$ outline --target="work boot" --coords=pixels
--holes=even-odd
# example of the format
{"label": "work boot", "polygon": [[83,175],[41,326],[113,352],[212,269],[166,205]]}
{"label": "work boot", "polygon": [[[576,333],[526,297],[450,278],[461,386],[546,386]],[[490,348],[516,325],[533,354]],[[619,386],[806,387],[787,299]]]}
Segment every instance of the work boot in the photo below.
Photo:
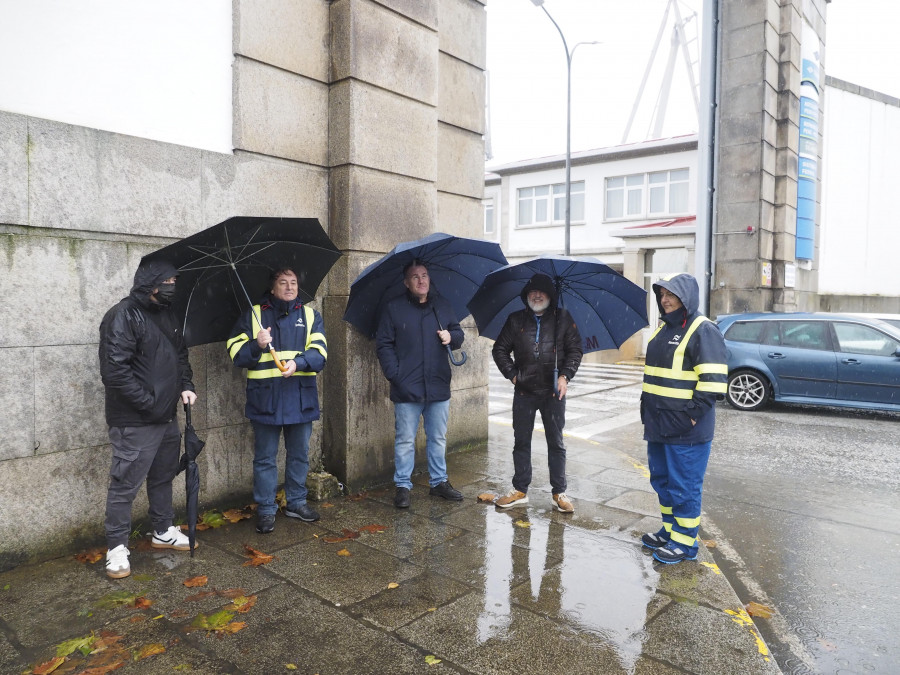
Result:
{"label": "work boot", "polygon": [[130,552],[125,545],[120,544],[114,548],[109,550],[106,555],[106,572],[109,578],[117,579],[126,577],[131,574],[129,559]]}
{"label": "work boot", "polygon": [[449,481],[445,481],[430,488],[429,494],[433,496],[438,496],[451,501],[463,501],[463,495],[451,485]]}
{"label": "work boot", "polygon": [[664,546],[669,542],[669,538],[663,535],[664,530],[656,533],[648,533],[643,535],[641,539],[643,546],[652,549],[658,549]]}
{"label": "work boot", "polygon": [[261,534],[266,534],[270,533],[274,530],[275,520],[275,514],[257,514],[256,531]]}
{"label": "work boot", "polygon": [[[154,532],[151,541],[151,547],[156,548],[172,549],[182,551],[186,551],[190,550],[189,538],[177,527],[173,525],[168,528],[165,532]],[[198,548],[198,543],[195,541],[194,549]]]}
{"label": "work boot", "polygon": [[524,504],[528,502],[528,497],[526,493],[513,489],[506,495],[496,500],[495,505],[500,508],[507,508],[518,505]]}
{"label": "work boot", "polygon": [[319,513],[314,510],[305,503],[297,505],[295,508],[287,507],[284,512],[286,516],[299,519],[305,522],[314,522],[320,519]]}
{"label": "work boot", "polygon": [[679,563],[684,560],[694,561],[697,557],[696,551],[692,554],[686,546],[670,541],[664,546],[656,549],[653,554],[654,559],[665,564],[672,564]]}
{"label": "work boot", "polygon": [[394,499],[394,504],[396,508],[404,509],[410,507],[410,489],[403,487],[397,487]]}

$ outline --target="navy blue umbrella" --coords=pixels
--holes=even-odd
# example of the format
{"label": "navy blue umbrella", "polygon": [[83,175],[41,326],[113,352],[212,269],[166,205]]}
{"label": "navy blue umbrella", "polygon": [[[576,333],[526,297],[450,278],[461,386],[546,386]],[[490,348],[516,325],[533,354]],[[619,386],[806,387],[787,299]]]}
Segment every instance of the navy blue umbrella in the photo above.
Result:
{"label": "navy blue umbrella", "polygon": [[639,330],[648,325],[646,291],[595,258],[558,256],[547,255],[527,262],[505,266],[489,273],[472,299],[467,305],[478,327],[481,336],[496,339],[510,313],[525,308],[520,296],[525,285],[535,273],[543,273],[553,280],[558,296],[558,305],[570,311],[583,340],[583,353],[617,348]]}
{"label": "navy blue umbrella", "polygon": [[467,304],[489,272],[508,263],[497,243],[465,238],[442,233],[435,233],[424,238],[399,244],[387,254],[364,270],[351,285],[349,300],[343,318],[369,338],[374,338],[383,305],[406,292],[403,282],[403,268],[417,258],[427,266],[432,289],[449,301],[459,320],[468,315]]}

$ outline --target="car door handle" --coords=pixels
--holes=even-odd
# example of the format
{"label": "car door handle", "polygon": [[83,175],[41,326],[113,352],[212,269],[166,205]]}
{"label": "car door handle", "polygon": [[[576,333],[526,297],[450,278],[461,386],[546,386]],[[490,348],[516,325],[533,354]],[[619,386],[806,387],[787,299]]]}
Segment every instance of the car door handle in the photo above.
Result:
{"label": "car door handle", "polygon": [[770,352],[768,355],[769,358],[776,359],[782,359],[786,357],[783,353],[775,352]]}
{"label": "car door handle", "polygon": [[840,361],[844,364],[849,365],[859,365],[862,363],[860,360],[852,358],[848,358],[847,359],[843,359]]}

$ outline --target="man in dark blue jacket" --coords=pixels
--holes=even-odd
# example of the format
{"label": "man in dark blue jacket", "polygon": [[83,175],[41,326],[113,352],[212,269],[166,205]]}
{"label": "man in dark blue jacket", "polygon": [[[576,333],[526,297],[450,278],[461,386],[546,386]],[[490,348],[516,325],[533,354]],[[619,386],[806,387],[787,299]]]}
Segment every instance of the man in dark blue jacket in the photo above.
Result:
{"label": "man in dark blue jacket", "polygon": [[699,312],[699,288],[695,278],[687,274],[679,274],[653,284],[662,322],[648,343],[641,403],[641,417],[644,424],[644,438],[647,442],[651,485],[658,494],[663,526],[658,532],[642,535],[643,546],[653,549],[655,560],[669,564],[696,559],[703,482],[715,429],[715,402],[726,393],[727,368],[724,340],[717,326]]}
{"label": "man in dark blue jacket", "polygon": [[235,366],[247,368],[246,413],[254,429],[254,498],[257,504],[257,531],[265,535],[273,531],[277,509],[276,498],[278,473],[277,458],[279,439],[283,431],[286,452],[284,489],[286,501],[285,515],[308,522],[318,521],[320,515],[307,504],[308,447],[313,421],[321,417],[315,375],[324,368],[327,357],[327,345],[321,316],[318,312],[302,304],[298,298],[298,279],[293,269],[281,269],[272,273],[270,290],[261,303],[239,319],[226,346]]}
{"label": "man in dark blue jacket", "polygon": [[377,355],[383,372],[390,383],[390,396],[395,412],[395,469],[394,480],[396,487],[394,503],[397,508],[408,508],[410,504],[411,476],[415,462],[415,439],[420,417],[424,418],[430,494],[454,501],[462,500],[462,494],[453,488],[448,479],[445,456],[447,423],[449,410],[451,373],[446,346],[458,350],[464,339],[464,334],[449,301],[430,291],[430,280],[427,269],[421,261],[415,260],[404,269],[404,283],[408,292],[386,304],[376,334]]}
{"label": "man in dark blue jacket", "polygon": [[106,572],[111,579],[130,576],[128,540],[131,532],[131,512],[134,499],[145,478],[149,505],[149,515],[154,531],[150,546],[189,551],[189,539],[173,524],[172,483],[178,469],[181,436],[176,416],[178,403],[193,404],[196,400],[188,354],[178,322],[169,309],[174,295],[177,273],[173,264],[155,260],[140,264],[130,294],[107,312],[100,325],[99,348],[100,373],[105,389],[105,411],[112,451],[105,521],[107,543]]}

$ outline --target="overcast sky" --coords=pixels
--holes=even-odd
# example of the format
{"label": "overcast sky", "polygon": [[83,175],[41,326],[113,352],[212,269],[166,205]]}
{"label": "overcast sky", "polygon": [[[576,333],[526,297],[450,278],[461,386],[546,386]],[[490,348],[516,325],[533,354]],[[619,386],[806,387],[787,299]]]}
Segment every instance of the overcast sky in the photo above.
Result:
{"label": "overcast sky", "polygon": [[[493,0],[487,4],[487,64],[490,80],[491,145],[494,157],[486,165],[494,166],[511,161],[564,153],[566,136],[566,57],[561,37],[544,12],[529,0]],[[620,144],[663,19],[669,0],[545,0],[545,7],[560,26],[571,49],[578,42],[599,41],[603,44],[577,46],[572,62],[572,152]],[[834,0],[828,6],[825,69],[827,74],[900,98],[900,0]],[[685,63],[678,52],[662,138],[696,131],[698,126]],[[650,135],[652,113],[661,91],[662,75],[669,55],[674,15],[670,11],[652,70],[627,141],[641,141]],[[680,0],[679,7],[689,40],[697,37],[703,0]],[[699,42],[690,43],[691,61],[699,57]]]}

